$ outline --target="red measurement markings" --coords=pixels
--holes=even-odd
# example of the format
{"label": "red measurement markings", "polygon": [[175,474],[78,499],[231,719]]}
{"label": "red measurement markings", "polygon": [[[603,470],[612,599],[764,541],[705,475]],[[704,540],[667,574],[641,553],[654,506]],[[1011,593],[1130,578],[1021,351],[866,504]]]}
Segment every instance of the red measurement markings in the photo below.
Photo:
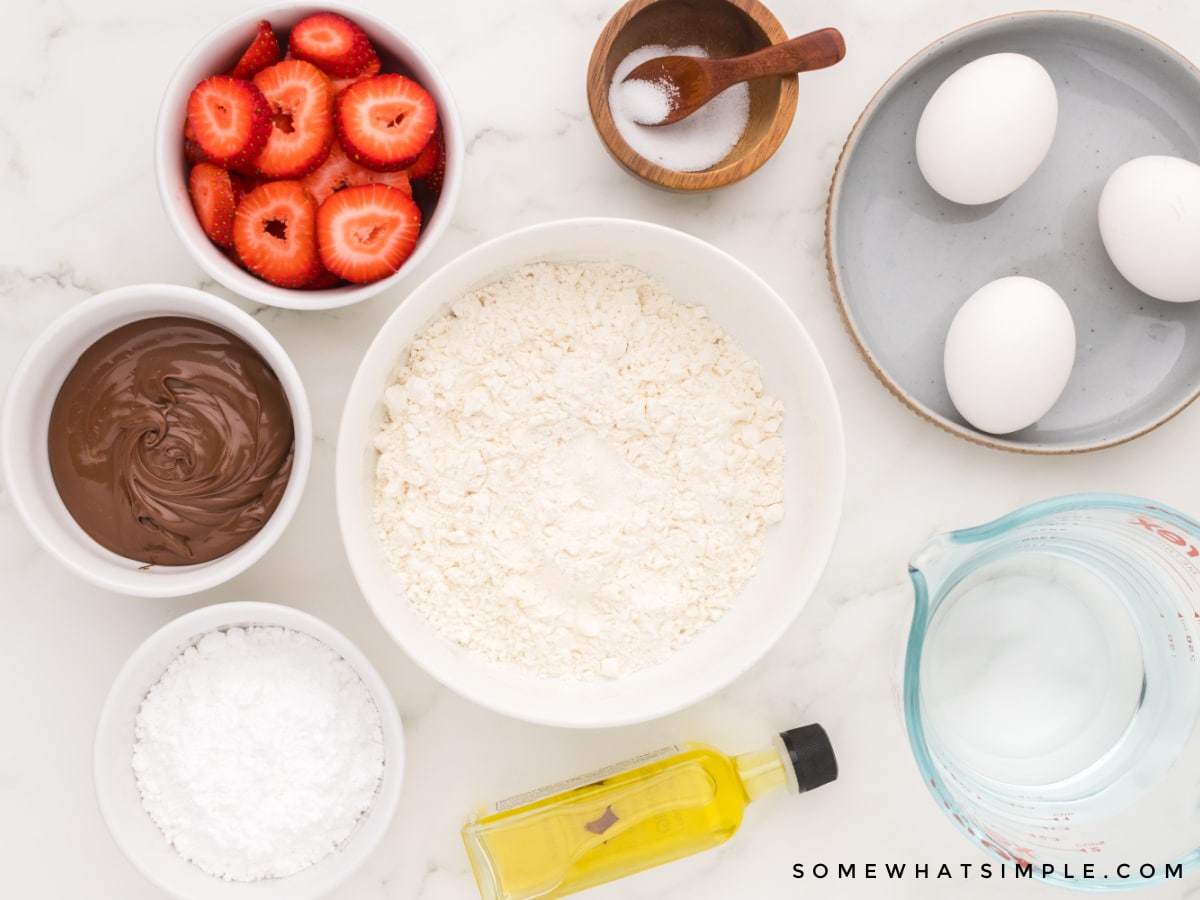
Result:
{"label": "red measurement markings", "polygon": [[[1140,527],[1157,536],[1167,543],[1181,550],[1184,558],[1182,563],[1190,574],[1200,575],[1200,571],[1192,561],[1200,561],[1200,548],[1178,533],[1167,528],[1161,524],[1139,515],[1128,524]],[[1190,595],[1195,591],[1195,584],[1185,581],[1181,585]],[[1200,623],[1200,611],[1192,604],[1193,617]]]}
{"label": "red measurement markings", "polygon": [[1187,548],[1186,557],[1200,557],[1200,550],[1195,545],[1190,543],[1186,538],[1139,515],[1131,524],[1139,526],[1156,534],[1174,545]]}

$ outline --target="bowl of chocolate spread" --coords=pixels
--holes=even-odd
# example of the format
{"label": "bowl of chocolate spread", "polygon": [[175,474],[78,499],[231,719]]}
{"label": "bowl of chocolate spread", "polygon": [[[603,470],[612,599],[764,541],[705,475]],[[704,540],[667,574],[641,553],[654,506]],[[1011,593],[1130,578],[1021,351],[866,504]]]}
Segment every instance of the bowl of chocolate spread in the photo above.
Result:
{"label": "bowl of chocolate spread", "polygon": [[288,355],[264,326],[232,304],[199,290],[171,285],[138,285],[105,292],[78,304],[57,320],[33,343],[13,377],[0,421],[0,460],[15,506],[43,547],[80,575],[105,588],[140,596],[173,596],[203,590],[231,578],[259,559],[281,534],[300,501],[311,457],[311,418],[302,382]]}

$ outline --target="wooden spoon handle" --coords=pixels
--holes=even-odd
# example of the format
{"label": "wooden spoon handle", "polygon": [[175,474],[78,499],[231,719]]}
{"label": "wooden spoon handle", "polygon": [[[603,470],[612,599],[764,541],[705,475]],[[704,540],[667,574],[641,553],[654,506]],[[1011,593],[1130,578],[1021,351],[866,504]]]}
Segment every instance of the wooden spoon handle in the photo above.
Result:
{"label": "wooden spoon handle", "polygon": [[[719,81],[726,85],[761,77],[788,74],[819,69],[833,65],[844,58],[846,50],[843,37],[837,29],[830,27],[811,32],[728,61],[728,65],[715,66],[712,75],[713,83]],[[713,60],[719,65],[723,60]]]}

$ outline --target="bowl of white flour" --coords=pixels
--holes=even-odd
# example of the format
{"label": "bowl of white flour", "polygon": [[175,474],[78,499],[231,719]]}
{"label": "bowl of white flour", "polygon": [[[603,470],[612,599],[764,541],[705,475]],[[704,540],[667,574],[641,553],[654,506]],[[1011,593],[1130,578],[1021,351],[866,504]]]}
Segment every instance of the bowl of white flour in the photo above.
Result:
{"label": "bowl of white flour", "polygon": [[363,653],[347,638],[324,621],[300,610],[271,603],[237,602],[202,607],[168,622],[135,650],[114,681],[97,724],[93,760],[97,804],[116,843],[145,877],[172,896],[203,900],[300,900],[325,896],[364,863],[386,833],[398,803],[404,764],[403,726],[386,684]]}
{"label": "bowl of white flour", "polygon": [[675,711],[722,688],[756,662],[794,621],[817,583],[830,553],[841,509],[845,465],[841,420],[829,376],[811,339],[780,296],[742,263],[698,239],[659,225],[620,219],[577,219],[526,228],[486,243],[458,258],[419,286],[387,320],[360,364],[343,413],[336,461],[337,501],[343,540],[358,583],[381,624],[410,656],[442,683],[479,704],[524,720],[561,726],[598,727],[643,721]]}

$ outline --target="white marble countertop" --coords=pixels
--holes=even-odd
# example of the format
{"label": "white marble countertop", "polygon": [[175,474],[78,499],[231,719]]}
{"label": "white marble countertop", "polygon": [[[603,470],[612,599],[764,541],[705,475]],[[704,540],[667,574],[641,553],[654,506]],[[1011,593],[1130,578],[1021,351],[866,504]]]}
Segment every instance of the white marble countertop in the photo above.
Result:
{"label": "white marble countertop", "polygon": [[[440,0],[426,4],[362,0],[362,6],[395,20],[426,48],[456,91],[467,138],[466,179],[453,226],[424,268],[426,274],[477,243],[518,226],[582,214],[637,217],[690,231],[744,260],[785,297],[816,341],[833,377],[845,420],[848,472],[845,512],[832,560],[809,605],[767,658],[719,695],[663,720],[595,733],[531,726],[487,712],[439,686],[407,659],[379,628],[357,589],[338,540],[333,491],[334,445],[341,404],[358,359],[380,323],[405,297],[404,287],[342,311],[305,313],[253,307],[207,280],[168,229],[151,176],[151,138],[161,91],[182,55],[210,28],[249,5],[238,0],[9,4],[0,79],[0,295],[0,388],[4,387],[24,348],[57,314],[98,291],[131,283],[161,281],[204,287],[253,311],[283,342],[307,383],[315,421],[315,458],[303,504],[280,544],[247,573],[219,589],[176,600],[140,600],[103,592],[69,574],[38,548],[0,489],[0,895],[14,898],[159,898],[111,842],[97,810],[91,779],[91,740],[102,698],[127,655],[156,627],[189,609],[225,600],[256,599],[292,604],[324,617],[359,643],[388,680],[406,724],[409,756],[401,807],[381,848],[335,896],[344,900],[468,900],[477,895],[458,834],[465,815],[487,800],[677,740],[707,740],[732,751],[752,749],[783,728],[820,720],[834,738],[842,773],[839,781],[807,797],[772,797],[749,809],[743,830],[724,847],[591,892],[590,897],[695,900],[740,897],[1063,897],[1061,889],[961,876],[961,864],[986,861],[944,818],[919,781],[893,695],[895,653],[911,600],[904,567],[909,554],[937,530],[980,523],[1029,501],[1076,490],[1129,491],[1200,513],[1200,481],[1191,474],[1200,437],[1200,410],[1192,409],[1129,445],[1066,458],[1019,456],[972,445],[934,428],[897,402],[875,379],[845,333],[826,282],[822,217],[831,173],[843,140],[864,104],[897,66],[928,42],[960,25],[1023,6],[1015,0],[776,2],[771,6],[791,34],[833,24],[844,32],[850,54],[837,68],[805,78],[795,124],[776,157],[748,180],[714,194],[684,197],[654,190],[623,172],[605,153],[588,116],[583,82],[588,54],[617,0]],[[1200,59],[1200,6],[1188,0],[1065,0],[1057,5],[1110,15],[1158,35],[1191,59]],[[954,879],[792,879],[792,866],[822,863],[951,863]],[[1194,876],[1141,894],[1166,899],[1200,895]]]}

